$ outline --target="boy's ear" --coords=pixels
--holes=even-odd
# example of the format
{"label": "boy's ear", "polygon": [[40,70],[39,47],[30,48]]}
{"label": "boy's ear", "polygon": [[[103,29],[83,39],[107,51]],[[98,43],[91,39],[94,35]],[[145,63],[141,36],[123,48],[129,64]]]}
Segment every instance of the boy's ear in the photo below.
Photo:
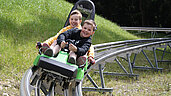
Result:
{"label": "boy's ear", "polygon": [[70,22],[70,17],[69,19],[69,24]]}
{"label": "boy's ear", "polygon": [[91,35],[92,35],[96,32],[94,30]]}
{"label": "boy's ear", "polygon": [[80,25],[82,21],[83,20],[80,20]]}

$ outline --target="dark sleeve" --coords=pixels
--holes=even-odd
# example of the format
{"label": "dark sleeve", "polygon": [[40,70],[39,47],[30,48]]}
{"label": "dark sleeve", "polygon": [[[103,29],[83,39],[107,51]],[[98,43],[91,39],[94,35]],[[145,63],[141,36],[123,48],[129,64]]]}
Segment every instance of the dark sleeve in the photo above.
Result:
{"label": "dark sleeve", "polygon": [[82,56],[86,54],[88,51],[91,45],[91,39],[90,39],[86,40],[86,41],[81,47],[77,47],[77,52],[76,53],[78,56]]}
{"label": "dark sleeve", "polygon": [[68,39],[68,38],[72,38],[71,37],[77,29],[75,28],[71,29],[70,29],[60,34],[57,39],[57,44],[59,44],[60,45],[62,41],[64,41]]}
{"label": "dark sleeve", "polygon": [[62,41],[65,41],[65,36],[62,34],[60,34],[57,39],[57,44],[60,45]]}

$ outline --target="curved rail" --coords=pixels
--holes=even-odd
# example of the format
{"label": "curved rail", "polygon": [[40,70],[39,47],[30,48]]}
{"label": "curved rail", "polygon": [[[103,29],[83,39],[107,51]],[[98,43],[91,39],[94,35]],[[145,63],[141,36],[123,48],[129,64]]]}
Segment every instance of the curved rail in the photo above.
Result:
{"label": "curved rail", "polygon": [[139,34],[147,32],[151,32],[151,37],[154,38],[157,34],[158,32],[162,32],[166,33],[167,38],[169,36],[171,35],[167,34],[171,32],[171,28],[166,28],[152,27],[120,27],[123,29],[129,31],[137,31],[139,32],[134,34]]}
{"label": "curved rail", "polygon": [[[137,54],[141,52],[143,52],[143,53],[148,60],[151,66],[151,69],[161,70],[163,68],[158,68],[158,63],[156,59],[156,54],[155,52],[156,48],[165,48],[164,51],[168,45],[171,49],[171,38],[155,38],[153,39],[148,39],[130,40],[122,41],[106,43],[94,45],[95,51],[95,56],[96,64],[89,67],[89,68],[85,74],[94,86],[96,88],[89,88],[89,90],[86,86],[85,89],[86,91],[90,91],[95,89],[96,92],[98,88],[100,90],[98,91],[108,92],[106,91],[111,92],[111,89],[105,88],[104,80],[103,75],[104,74],[111,75],[112,73],[107,72],[103,72],[103,68],[105,64],[104,62],[112,57],[113,57],[112,60],[115,60],[123,70],[126,74],[121,74],[122,76],[126,76],[126,75],[130,77],[134,76],[138,77],[140,75],[134,74],[133,73],[133,69],[132,71],[133,66],[134,62],[133,64],[130,60],[130,56],[132,52],[133,53]],[[100,74],[102,88],[99,88],[95,82],[93,80],[88,73],[89,73],[91,69],[95,69],[99,70],[99,74]],[[154,67],[150,60],[148,58],[143,50],[152,50],[154,51],[154,55],[155,59],[156,67]],[[130,75],[126,70],[118,60],[117,57],[126,57],[129,67]],[[137,55],[135,55],[134,60],[136,56]],[[83,86],[83,90],[84,92],[84,88]],[[139,68],[138,66],[137,68]]]}
{"label": "curved rail", "polygon": [[132,51],[137,50],[141,48],[144,48],[150,46],[161,44],[171,42],[171,40],[165,40],[167,41],[162,41],[149,43],[135,46],[126,48],[121,50],[116,51],[112,53],[110,53],[102,57],[97,59],[96,62],[97,64],[101,61],[105,59],[115,55],[116,56],[120,54]]}
{"label": "curved rail", "polygon": [[[159,47],[161,43],[162,44],[167,43],[171,43],[171,38],[156,38],[154,39],[147,39],[131,40],[122,41],[114,42],[106,43],[94,45],[95,51],[96,53],[95,54],[96,64],[90,67],[87,71],[87,73],[95,66],[101,62],[102,61],[109,58],[109,57],[116,56],[121,55],[119,54],[124,54],[124,53],[136,51],[140,49],[150,47],[155,47],[153,46]],[[102,51],[100,52],[98,54],[98,51]],[[100,56],[97,55],[101,54],[100,55]],[[109,52],[110,50],[110,54]]]}

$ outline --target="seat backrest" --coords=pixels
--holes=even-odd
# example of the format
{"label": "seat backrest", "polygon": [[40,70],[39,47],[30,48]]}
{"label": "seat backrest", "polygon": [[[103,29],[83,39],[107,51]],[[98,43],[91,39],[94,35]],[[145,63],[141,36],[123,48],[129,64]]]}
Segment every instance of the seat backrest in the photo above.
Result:
{"label": "seat backrest", "polygon": [[68,26],[69,24],[69,20],[71,12],[76,9],[80,11],[82,14],[82,24],[85,20],[90,19],[94,20],[95,14],[95,8],[94,3],[90,0],[80,0],[77,2],[76,3],[71,10],[65,23],[64,27]]}

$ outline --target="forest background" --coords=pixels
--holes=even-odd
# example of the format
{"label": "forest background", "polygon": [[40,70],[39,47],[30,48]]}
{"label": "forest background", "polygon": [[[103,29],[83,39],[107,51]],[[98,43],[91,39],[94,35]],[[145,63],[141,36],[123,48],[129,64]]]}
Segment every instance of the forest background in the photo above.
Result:
{"label": "forest background", "polygon": [[[171,0],[90,0],[94,2],[96,9],[96,14],[100,15],[111,21],[116,23],[121,26],[136,27],[171,27]],[[65,0],[75,4],[78,0]]]}

